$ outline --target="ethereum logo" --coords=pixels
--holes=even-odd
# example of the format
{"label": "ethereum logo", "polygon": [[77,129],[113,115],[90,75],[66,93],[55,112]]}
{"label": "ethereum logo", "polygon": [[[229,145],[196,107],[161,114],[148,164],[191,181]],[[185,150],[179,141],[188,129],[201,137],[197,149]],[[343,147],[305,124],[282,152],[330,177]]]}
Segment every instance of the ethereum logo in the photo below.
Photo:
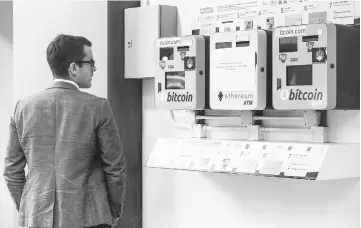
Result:
{"label": "ethereum logo", "polygon": [[223,98],[223,93],[221,92],[219,92],[218,97],[221,102]]}
{"label": "ethereum logo", "polygon": [[316,58],[319,62],[320,61],[324,58],[324,52],[322,50],[318,50],[316,53]]}
{"label": "ethereum logo", "polygon": [[187,62],[187,66],[188,68],[192,68],[193,66],[193,60],[192,59],[188,59]]}

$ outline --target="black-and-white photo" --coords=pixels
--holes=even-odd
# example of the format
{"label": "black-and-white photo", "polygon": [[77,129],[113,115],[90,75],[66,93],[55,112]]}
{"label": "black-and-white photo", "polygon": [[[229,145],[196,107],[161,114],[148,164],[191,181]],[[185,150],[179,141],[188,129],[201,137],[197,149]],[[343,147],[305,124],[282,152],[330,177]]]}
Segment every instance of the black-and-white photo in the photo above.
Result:
{"label": "black-and-white photo", "polygon": [[0,228],[244,228],[360,228],[360,1],[256,0],[171,0],[0,0]]}

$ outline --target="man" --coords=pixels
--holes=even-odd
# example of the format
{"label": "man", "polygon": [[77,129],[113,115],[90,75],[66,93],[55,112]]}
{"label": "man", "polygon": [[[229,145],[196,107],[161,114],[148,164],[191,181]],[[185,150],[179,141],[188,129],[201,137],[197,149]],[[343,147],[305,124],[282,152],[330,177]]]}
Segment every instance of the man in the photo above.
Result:
{"label": "man", "polygon": [[[5,160],[5,169],[4,176],[13,199],[19,212],[19,225],[24,227],[45,228],[67,228],[106,227],[115,226],[117,219],[121,218],[125,195],[126,165],[119,134],[109,102],[105,99],[79,91],[79,88],[90,88],[93,74],[96,69],[91,48],[92,44],[87,38],[65,35],[58,35],[49,45],[46,52],[48,62],[54,78],[52,86],[46,90],[18,102],[11,120],[10,129],[10,137]],[[24,170],[26,163],[28,167],[28,173],[26,177]]]}

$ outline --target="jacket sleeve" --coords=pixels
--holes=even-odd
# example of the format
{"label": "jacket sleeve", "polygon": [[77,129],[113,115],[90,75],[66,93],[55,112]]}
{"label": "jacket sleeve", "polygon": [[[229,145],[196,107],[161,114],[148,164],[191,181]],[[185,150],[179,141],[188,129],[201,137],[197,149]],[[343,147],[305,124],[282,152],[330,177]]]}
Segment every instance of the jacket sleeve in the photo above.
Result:
{"label": "jacket sleeve", "polygon": [[99,124],[96,130],[97,144],[100,152],[100,156],[102,160],[102,165],[105,175],[107,184],[109,204],[113,218],[121,218],[122,216],[126,190],[126,163],[125,159],[118,129],[108,100],[104,99],[101,106],[101,112]]}
{"label": "jacket sleeve", "polygon": [[23,191],[26,179],[25,178],[25,173],[24,169],[26,164],[26,159],[18,137],[16,124],[15,123],[14,117],[11,117],[9,131],[10,131],[8,144],[5,159],[5,164],[4,177],[12,198],[16,205],[16,209],[19,211],[22,193]]}

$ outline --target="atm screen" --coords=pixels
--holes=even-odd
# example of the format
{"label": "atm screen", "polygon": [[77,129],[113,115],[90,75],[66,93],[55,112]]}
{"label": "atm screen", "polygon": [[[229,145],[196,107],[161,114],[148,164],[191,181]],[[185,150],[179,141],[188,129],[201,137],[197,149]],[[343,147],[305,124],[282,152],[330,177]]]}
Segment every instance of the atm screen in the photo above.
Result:
{"label": "atm screen", "polygon": [[168,89],[185,89],[185,72],[183,71],[179,71],[175,72],[166,72],[165,75],[165,88]]}
{"label": "atm screen", "polygon": [[295,66],[287,66],[287,76],[286,81],[287,81],[286,85],[289,86],[301,86],[312,85],[312,65],[299,65]]}
{"label": "atm screen", "polygon": [[289,52],[296,52],[298,50],[297,45],[297,36],[293,36],[295,37],[284,37],[279,39],[279,51],[280,53]]}
{"label": "atm screen", "polygon": [[166,47],[164,48],[160,48],[160,60],[173,60],[174,58],[174,52],[173,54],[174,48],[172,47]]}

